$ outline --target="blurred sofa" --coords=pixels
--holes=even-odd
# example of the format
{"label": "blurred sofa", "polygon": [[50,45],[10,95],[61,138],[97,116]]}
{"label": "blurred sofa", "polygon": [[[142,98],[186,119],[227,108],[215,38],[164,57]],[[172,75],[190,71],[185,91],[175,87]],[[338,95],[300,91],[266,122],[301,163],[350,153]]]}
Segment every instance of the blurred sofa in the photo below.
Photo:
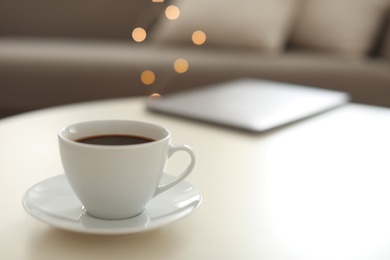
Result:
{"label": "blurred sofa", "polygon": [[[168,0],[162,1],[140,0],[81,0],[55,1],[0,0],[0,117],[46,107],[77,102],[110,98],[145,95],[156,93],[164,94],[242,77],[253,77],[345,91],[351,94],[353,102],[390,107],[390,0]],[[143,28],[147,31],[146,40],[139,42],[134,40],[132,33],[135,28]],[[178,58],[188,61],[189,67],[185,72],[176,72],[173,65]],[[140,79],[143,71],[152,71],[156,79],[146,84]],[[180,9],[178,19],[169,20],[169,8],[172,4]],[[194,43],[193,35],[196,31],[205,33],[206,39],[205,43]]]}

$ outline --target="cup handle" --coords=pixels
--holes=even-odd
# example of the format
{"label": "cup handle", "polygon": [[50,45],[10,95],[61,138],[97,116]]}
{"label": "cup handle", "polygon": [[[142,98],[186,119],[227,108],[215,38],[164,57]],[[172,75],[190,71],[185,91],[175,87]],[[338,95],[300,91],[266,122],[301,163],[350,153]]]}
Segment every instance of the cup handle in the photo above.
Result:
{"label": "cup handle", "polygon": [[194,152],[189,146],[185,145],[172,145],[172,143],[169,147],[168,154],[168,158],[170,158],[175,152],[180,151],[186,151],[190,156],[191,161],[183,173],[182,173],[172,180],[166,183],[159,185],[155,192],[153,196],[154,197],[163,192],[169,189],[177,184],[182,181],[190,174],[194,167],[196,158]]}

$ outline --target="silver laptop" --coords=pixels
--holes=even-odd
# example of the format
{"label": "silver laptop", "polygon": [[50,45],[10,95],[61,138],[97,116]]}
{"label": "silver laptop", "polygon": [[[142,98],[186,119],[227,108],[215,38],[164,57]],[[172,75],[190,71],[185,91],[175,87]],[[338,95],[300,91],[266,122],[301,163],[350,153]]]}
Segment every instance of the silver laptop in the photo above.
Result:
{"label": "silver laptop", "polygon": [[244,129],[251,131],[260,132],[266,131],[328,110],[343,105],[349,101],[349,94],[342,92],[315,88],[297,85],[278,82],[253,79],[241,79],[233,81],[212,85],[206,87],[164,95],[160,98],[151,98],[147,100],[146,107],[150,110],[203,121]]}

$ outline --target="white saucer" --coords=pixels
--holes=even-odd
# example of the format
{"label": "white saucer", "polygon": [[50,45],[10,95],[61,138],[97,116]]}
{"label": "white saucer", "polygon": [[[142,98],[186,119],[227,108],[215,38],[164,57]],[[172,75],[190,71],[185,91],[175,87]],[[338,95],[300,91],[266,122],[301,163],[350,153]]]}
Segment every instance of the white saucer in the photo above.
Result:
{"label": "white saucer", "polygon": [[[58,175],[45,180],[33,186],[27,190],[23,197],[23,204],[28,213],[36,218],[53,226],[62,229],[83,233],[103,235],[123,235],[147,231],[158,228],[178,220],[193,213],[200,205],[202,198],[200,192],[193,186],[187,182],[182,182],[167,191],[162,193],[151,200],[142,214],[132,218],[121,220],[106,220],[95,218],[83,211],[81,203],[78,199],[69,185],[65,175]],[[165,175],[163,182],[167,181],[173,177]]]}

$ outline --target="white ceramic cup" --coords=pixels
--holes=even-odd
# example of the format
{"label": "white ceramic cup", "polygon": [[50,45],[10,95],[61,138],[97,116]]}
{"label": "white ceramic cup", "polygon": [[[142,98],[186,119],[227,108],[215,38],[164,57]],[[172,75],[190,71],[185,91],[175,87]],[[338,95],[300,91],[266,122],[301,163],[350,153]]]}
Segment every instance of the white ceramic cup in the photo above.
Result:
{"label": "white ceramic cup", "polygon": [[[189,175],[195,164],[195,155],[192,149],[186,145],[171,145],[171,133],[161,126],[145,122],[124,120],[101,120],[77,123],[67,126],[58,133],[60,153],[65,174],[71,186],[87,213],[95,217],[105,219],[121,219],[133,217],[143,212],[148,202],[155,196],[179,183]],[[155,141],[139,144],[119,145],[101,145],[80,143],[77,140],[93,136],[100,136],[104,135],[127,135],[147,137]],[[160,183],[168,158],[177,151],[184,151],[188,153],[191,159],[187,168],[169,183]]]}

